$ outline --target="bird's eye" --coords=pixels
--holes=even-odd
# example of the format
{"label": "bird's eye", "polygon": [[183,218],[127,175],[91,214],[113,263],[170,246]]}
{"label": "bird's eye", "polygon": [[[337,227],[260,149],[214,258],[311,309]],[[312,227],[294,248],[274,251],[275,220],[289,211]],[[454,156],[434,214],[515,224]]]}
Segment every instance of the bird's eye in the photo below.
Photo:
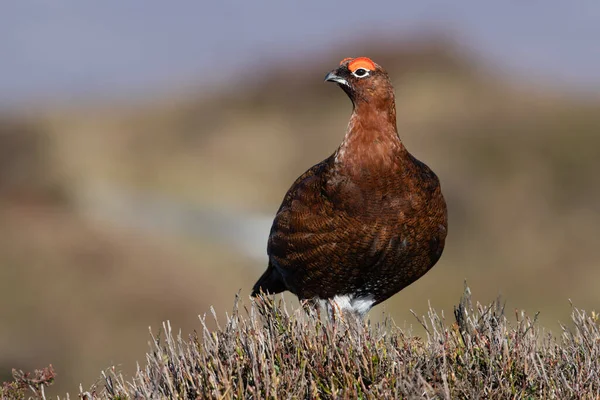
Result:
{"label": "bird's eye", "polygon": [[363,68],[357,68],[353,73],[354,76],[361,78],[367,76],[369,71]]}

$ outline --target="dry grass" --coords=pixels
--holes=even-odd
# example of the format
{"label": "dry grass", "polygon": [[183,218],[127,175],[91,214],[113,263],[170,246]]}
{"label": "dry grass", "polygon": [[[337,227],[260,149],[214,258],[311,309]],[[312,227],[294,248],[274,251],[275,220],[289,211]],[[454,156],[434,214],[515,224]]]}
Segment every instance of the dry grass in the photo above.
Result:
{"label": "dry grass", "polygon": [[[150,352],[146,355],[146,364],[129,380],[112,368],[105,373],[103,385],[79,394],[84,398],[120,399],[187,398],[430,398],[463,399],[486,398],[534,398],[591,399],[600,397],[600,329],[598,314],[572,309],[573,328],[563,327],[561,337],[555,338],[538,326],[535,320],[518,311],[513,323],[505,316],[503,303],[498,299],[489,305],[472,304],[470,290],[466,288],[451,322],[430,307],[427,317],[417,318],[427,332],[424,340],[396,327],[390,319],[376,325],[356,321],[351,315],[337,316],[334,321],[325,320],[312,310],[288,311],[284,303],[265,298],[241,310],[237,301],[232,314],[215,331],[208,328],[205,318],[201,318],[202,332],[186,338],[175,334],[168,322],[164,324],[163,337],[153,335]],[[23,389],[29,386],[41,397],[40,385],[24,385],[21,372],[15,376],[14,390],[6,383],[0,394],[15,393],[24,398]]]}

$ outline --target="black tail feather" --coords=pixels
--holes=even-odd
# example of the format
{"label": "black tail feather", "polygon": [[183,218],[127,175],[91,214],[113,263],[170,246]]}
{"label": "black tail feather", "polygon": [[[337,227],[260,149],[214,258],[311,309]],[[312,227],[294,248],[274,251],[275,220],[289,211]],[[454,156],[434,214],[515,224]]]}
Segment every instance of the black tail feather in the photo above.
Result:
{"label": "black tail feather", "polygon": [[287,290],[286,286],[281,276],[273,266],[270,264],[265,272],[259,279],[254,286],[251,295],[253,297],[255,297],[262,292],[266,294],[275,294],[280,293]]}

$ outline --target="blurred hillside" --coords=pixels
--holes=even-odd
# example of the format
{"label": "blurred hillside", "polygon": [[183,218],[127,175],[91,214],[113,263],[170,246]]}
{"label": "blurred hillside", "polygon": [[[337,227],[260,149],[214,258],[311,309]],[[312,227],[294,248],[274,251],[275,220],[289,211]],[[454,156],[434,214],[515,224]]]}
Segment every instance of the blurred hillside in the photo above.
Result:
{"label": "blurred hillside", "polygon": [[541,312],[542,325],[553,327],[569,318],[569,298],[581,309],[599,309],[600,257],[596,251],[600,234],[600,155],[600,100],[508,78],[450,43],[427,40],[404,43],[389,43],[375,47],[366,42],[340,52],[261,69],[241,70],[222,91],[173,93],[128,106],[104,104],[5,115],[0,121],[0,302],[0,378],[8,379],[12,366],[27,370],[53,363],[59,376],[56,392],[72,391],[80,381],[89,386],[106,366],[119,363],[130,374],[146,352],[147,328],[167,319],[187,332],[198,327],[197,317],[214,305],[219,315],[230,309],[236,291],[245,296],[265,265],[264,252],[270,219],[292,181],[309,167],[331,154],[340,142],[352,107],[340,89],[321,80],[343,57],[368,55],[388,70],[396,87],[399,133],[409,150],[438,173],[449,205],[450,231],[446,250],[439,264],[422,279],[370,313],[376,318],[384,309],[401,325],[415,323],[408,309],[423,313],[428,299],[437,308],[450,312],[466,278],[480,300],[487,301],[502,293],[510,306]]}

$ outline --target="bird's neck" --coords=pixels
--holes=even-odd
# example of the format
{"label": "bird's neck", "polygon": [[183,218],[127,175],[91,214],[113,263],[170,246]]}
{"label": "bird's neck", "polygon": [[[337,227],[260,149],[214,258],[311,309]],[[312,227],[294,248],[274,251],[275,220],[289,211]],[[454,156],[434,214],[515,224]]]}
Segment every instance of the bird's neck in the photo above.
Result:
{"label": "bird's neck", "polygon": [[389,165],[401,153],[405,151],[404,147],[397,133],[395,105],[393,99],[387,104],[377,104],[366,102],[355,103],[345,136],[335,155],[335,163],[350,169],[362,169],[372,167]]}

